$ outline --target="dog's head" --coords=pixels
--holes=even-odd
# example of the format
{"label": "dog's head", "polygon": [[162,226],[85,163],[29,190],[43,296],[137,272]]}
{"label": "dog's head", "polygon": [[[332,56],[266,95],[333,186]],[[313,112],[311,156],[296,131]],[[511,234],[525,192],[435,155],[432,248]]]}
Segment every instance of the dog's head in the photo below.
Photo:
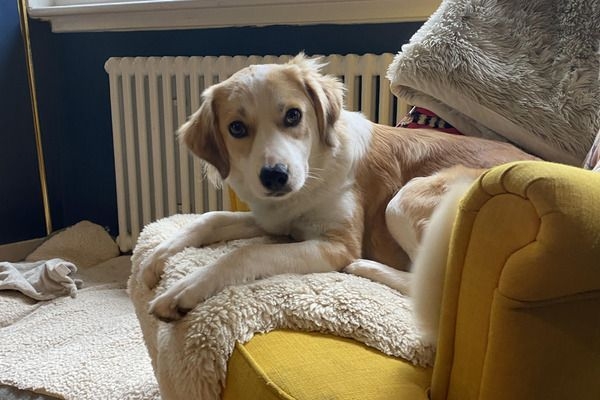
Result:
{"label": "dog's head", "polygon": [[321,65],[318,60],[308,59],[301,53],[288,63],[280,65],[255,65],[241,70],[228,79],[205,90],[202,96],[202,105],[180,129],[180,137],[196,155],[216,168],[221,178],[226,179],[237,191],[246,189],[251,196],[262,199],[284,197],[301,189],[307,180],[313,161],[322,156],[323,150],[333,149],[339,144],[333,128],[343,108],[343,86],[336,78],[321,74]]}

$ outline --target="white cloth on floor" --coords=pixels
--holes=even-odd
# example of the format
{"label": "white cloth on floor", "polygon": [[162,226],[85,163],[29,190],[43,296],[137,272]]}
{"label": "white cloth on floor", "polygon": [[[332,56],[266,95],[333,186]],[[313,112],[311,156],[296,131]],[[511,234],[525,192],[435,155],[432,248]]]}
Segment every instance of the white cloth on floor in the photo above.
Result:
{"label": "white cloth on floor", "polygon": [[68,295],[75,298],[78,288],[82,287],[82,280],[73,278],[73,274],[77,271],[77,267],[72,263],[59,258],[32,262],[20,263],[0,262],[0,290],[16,290],[36,300],[49,300],[58,297]]}

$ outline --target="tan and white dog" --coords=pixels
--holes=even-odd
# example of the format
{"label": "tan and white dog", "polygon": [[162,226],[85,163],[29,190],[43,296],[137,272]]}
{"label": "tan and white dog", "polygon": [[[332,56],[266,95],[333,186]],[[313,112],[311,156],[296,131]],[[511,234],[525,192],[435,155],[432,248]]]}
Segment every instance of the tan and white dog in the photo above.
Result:
{"label": "tan and white dog", "polygon": [[[336,78],[321,74],[319,61],[308,59],[302,53],[287,64],[249,66],[228,79],[207,89],[202,96],[202,105],[180,129],[181,138],[196,155],[213,166],[219,178],[225,181],[250,208],[251,212],[211,212],[200,215],[194,222],[158,247],[141,265],[142,279],[148,287],[154,287],[160,278],[166,259],[187,247],[198,247],[219,241],[246,238],[267,234],[288,236],[294,240],[290,243],[254,245],[240,248],[177,282],[151,302],[149,309],[157,318],[167,321],[179,320],[190,309],[227,286],[284,273],[310,273],[342,270],[383,282],[405,293],[411,280],[410,263],[418,257],[419,244],[434,209],[451,187],[458,187],[441,216],[440,231],[449,231],[453,218],[454,204],[466,186],[486,168],[513,160],[533,158],[508,144],[423,130],[395,128],[374,124],[360,114],[343,110],[343,86]],[[422,292],[424,331],[436,329],[426,322],[436,319],[436,306],[428,310],[433,290],[441,291],[440,284],[428,284],[429,279],[415,279],[416,297]],[[431,256],[438,253],[445,263],[444,252],[434,251],[448,246],[446,241],[420,251]],[[443,267],[427,269],[421,276],[442,281]]]}

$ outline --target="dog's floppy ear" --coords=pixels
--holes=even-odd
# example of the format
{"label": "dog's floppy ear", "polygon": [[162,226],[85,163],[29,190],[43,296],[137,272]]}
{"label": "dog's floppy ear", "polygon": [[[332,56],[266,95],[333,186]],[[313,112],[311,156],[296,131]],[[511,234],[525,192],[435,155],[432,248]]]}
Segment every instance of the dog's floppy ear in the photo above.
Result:
{"label": "dog's floppy ear", "polygon": [[203,93],[201,106],[179,130],[179,136],[192,152],[200,158],[215,167],[223,180],[228,176],[230,168],[229,157],[223,138],[219,132],[214,101],[213,90],[210,88]]}
{"label": "dog's floppy ear", "polygon": [[308,59],[302,52],[289,62],[296,65],[300,68],[305,87],[313,103],[316,112],[320,134],[322,139],[328,146],[336,146],[336,141],[331,129],[339,117],[343,107],[344,86],[338,79],[332,76],[322,74],[321,71],[324,65],[319,58],[313,59]]}

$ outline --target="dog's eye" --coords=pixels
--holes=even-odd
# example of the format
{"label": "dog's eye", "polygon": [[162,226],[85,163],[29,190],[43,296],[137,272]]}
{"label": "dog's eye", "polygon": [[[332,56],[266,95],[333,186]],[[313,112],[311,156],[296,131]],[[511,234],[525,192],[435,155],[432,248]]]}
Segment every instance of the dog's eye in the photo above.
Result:
{"label": "dog's eye", "polygon": [[302,115],[301,111],[300,110],[296,108],[292,108],[287,111],[285,117],[284,122],[285,126],[290,127],[292,127],[298,125],[301,119]]}
{"label": "dog's eye", "polygon": [[235,138],[242,138],[248,135],[247,130],[247,129],[245,125],[241,122],[239,121],[235,121],[229,124],[229,133]]}

